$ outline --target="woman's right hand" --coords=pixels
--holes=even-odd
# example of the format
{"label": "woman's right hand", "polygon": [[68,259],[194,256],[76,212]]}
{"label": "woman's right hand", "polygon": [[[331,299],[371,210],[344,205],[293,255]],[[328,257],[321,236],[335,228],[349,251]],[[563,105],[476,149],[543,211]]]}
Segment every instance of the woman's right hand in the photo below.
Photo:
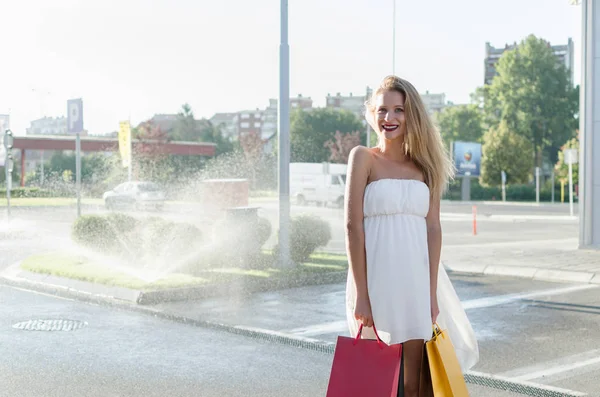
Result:
{"label": "woman's right hand", "polygon": [[368,297],[357,297],[356,302],[354,313],[355,319],[361,322],[366,327],[372,327],[374,323],[369,299]]}

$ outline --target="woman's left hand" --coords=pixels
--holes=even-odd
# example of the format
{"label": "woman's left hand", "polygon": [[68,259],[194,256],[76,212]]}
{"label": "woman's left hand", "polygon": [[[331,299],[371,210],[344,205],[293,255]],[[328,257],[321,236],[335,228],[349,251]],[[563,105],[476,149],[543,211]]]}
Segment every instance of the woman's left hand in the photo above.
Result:
{"label": "woman's left hand", "polygon": [[432,297],[431,295],[431,312],[432,324],[436,322],[439,314],[439,308],[437,299],[437,295],[433,295]]}

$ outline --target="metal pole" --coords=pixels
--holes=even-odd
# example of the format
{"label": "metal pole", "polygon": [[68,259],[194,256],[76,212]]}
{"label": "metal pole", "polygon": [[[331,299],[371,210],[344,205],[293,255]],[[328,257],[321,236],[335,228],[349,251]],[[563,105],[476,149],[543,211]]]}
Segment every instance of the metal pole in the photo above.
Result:
{"label": "metal pole", "polygon": [[11,204],[10,204],[12,184],[13,158],[11,153],[13,145],[13,136],[12,131],[8,130],[4,130],[3,143],[6,152],[5,156],[5,169],[6,187],[7,209],[7,222],[10,222],[11,212]]}
{"label": "metal pole", "polygon": [[5,168],[6,187],[7,209],[7,219],[8,223],[10,221],[11,213],[11,207],[10,203],[11,193],[11,180],[12,176],[10,172],[9,171],[9,166],[10,156],[8,148],[6,151]]}
{"label": "metal pole", "polygon": [[461,178],[462,180],[461,189],[462,187],[462,201],[470,201],[471,199],[471,176],[467,175],[466,175]]}
{"label": "metal pole", "polygon": [[536,203],[538,203],[539,205],[540,197],[540,167],[536,167],[535,170],[536,191]]}
{"label": "metal pole", "polygon": [[572,161],[570,161],[568,165],[568,170],[569,176],[568,174],[569,180],[569,198],[570,214],[572,217],[574,213],[573,204],[573,189],[572,168]]}
{"label": "metal pole", "polygon": [[551,176],[551,202],[554,203],[555,201],[555,173],[553,169]]}
{"label": "metal pole", "polygon": [[42,149],[41,154],[41,163],[40,181],[40,185],[42,185],[43,187],[44,181],[44,152]]}
{"label": "metal pole", "polygon": [[129,125],[128,144],[129,148],[128,159],[128,181],[131,182],[132,180],[132,166],[133,168],[132,159],[132,151],[133,147],[132,140],[132,136],[131,125]]}
{"label": "metal pole", "polygon": [[597,0],[585,0],[581,2],[582,8],[582,34],[581,61],[582,65],[580,91],[580,136],[579,189],[578,193],[579,205],[579,248],[600,248],[600,233],[594,227],[599,217],[597,212],[600,208],[593,200],[597,200],[594,194],[593,178],[594,171],[598,172],[593,166],[594,145],[598,145],[594,140],[597,130],[593,127],[598,116],[595,111],[597,90],[596,86],[599,75],[595,70],[598,61],[595,59],[598,55],[596,50],[598,37],[597,28],[594,27],[598,21],[598,12],[597,8],[600,4]]}
{"label": "metal pole", "polygon": [[290,119],[289,108],[290,104],[289,85],[289,56],[288,33],[288,0],[281,0],[281,32],[280,55],[280,77],[279,108],[279,181],[279,262],[282,267],[288,267],[292,265],[290,258],[290,208],[289,185],[290,141],[289,133],[290,123]]}
{"label": "metal pole", "polygon": [[76,181],[77,203],[77,216],[80,217],[81,215],[81,141],[80,134],[81,133],[77,132],[76,137]]}
{"label": "metal pole", "polygon": [[502,193],[502,201],[505,202],[506,200],[506,175],[505,171],[502,170],[501,173]]}
{"label": "metal pole", "polygon": [[396,0],[392,0],[393,2],[393,38],[392,65],[392,74],[395,75],[395,64],[396,38]]}

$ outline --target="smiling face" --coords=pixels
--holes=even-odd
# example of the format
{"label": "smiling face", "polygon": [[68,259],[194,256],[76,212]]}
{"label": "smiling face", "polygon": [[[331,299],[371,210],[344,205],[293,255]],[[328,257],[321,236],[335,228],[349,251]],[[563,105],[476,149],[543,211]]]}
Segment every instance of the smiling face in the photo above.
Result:
{"label": "smiling face", "polygon": [[404,107],[405,99],[403,94],[394,90],[387,90],[376,96],[374,104],[377,126],[377,131],[381,138],[387,140],[394,140],[403,137],[405,134],[406,128]]}

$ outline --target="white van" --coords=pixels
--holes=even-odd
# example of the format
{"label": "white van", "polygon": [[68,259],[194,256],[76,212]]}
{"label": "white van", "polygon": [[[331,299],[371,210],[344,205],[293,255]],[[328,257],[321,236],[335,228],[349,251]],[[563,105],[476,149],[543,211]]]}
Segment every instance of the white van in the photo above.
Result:
{"label": "white van", "polygon": [[290,197],[296,204],[303,205],[310,202],[327,206],[332,204],[339,207],[343,207],[344,201],[345,187],[347,168],[347,164],[319,163],[290,163]]}

